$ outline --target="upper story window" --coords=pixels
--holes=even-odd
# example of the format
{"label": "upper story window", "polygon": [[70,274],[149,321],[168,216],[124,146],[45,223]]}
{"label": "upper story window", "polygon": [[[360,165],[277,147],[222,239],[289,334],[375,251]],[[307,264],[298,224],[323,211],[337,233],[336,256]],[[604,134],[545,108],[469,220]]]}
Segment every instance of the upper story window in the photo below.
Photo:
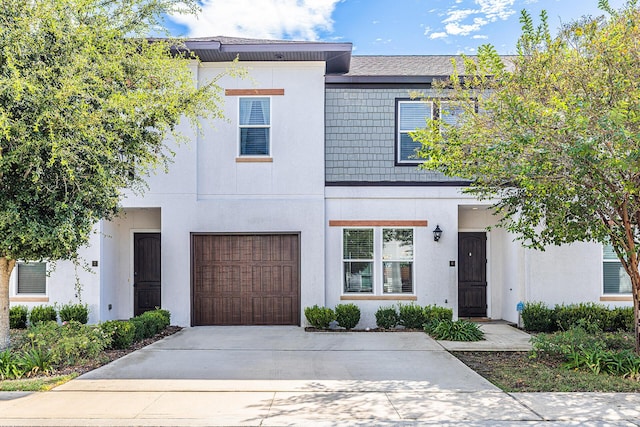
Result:
{"label": "upper story window", "polygon": [[16,264],[17,272],[16,295],[46,295],[46,263],[42,262],[30,262],[28,263],[20,262]]}
{"label": "upper story window", "polygon": [[270,97],[243,97],[239,99],[239,125],[240,141],[239,152],[240,156],[270,156],[271,149],[270,144],[271,118]]}
{"label": "upper story window", "polygon": [[409,133],[419,128],[425,128],[427,119],[437,119],[448,125],[457,126],[460,122],[465,111],[465,107],[473,107],[477,110],[477,106],[476,101],[470,99],[468,105],[462,105],[459,101],[455,102],[447,99],[437,99],[436,102],[431,101],[413,100],[396,100],[397,105],[396,109],[397,113],[396,122],[397,132],[396,139],[397,165],[415,165],[421,163],[423,160],[419,158],[416,153],[421,147],[420,143],[415,141],[410,137]]}
{"label": "upper story window", "polygon": [[632,288],[630,278],[624,269],[611,245],[603,245],[603,294],[629,294],[632,292]]}
{"label": "upper story window", "polygon": [[433,119],[433,103],[429,101],[398,100],[396,109],[397,113],[396,120],[397,135],[396,133],[396,148],[397,156],[396,160],[398,164],[406,164],[410,165],[420,163],[420,159],[417,158],[416,152],[421,146],[420,142],[416,142],[410,137],[409,133],[419,128],[424,128],[426,125],[426,119]]}

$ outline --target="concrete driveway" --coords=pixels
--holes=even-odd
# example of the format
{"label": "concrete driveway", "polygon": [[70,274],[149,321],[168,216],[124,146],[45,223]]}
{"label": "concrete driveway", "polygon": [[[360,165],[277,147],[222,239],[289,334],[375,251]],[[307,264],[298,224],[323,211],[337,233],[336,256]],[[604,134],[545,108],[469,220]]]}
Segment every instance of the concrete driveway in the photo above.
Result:
{"label": "concrete driveway", "polygon": [[[187,329],[45,393],[17,394],[0,401],[0,425],[57,426],[211,426],[244,425],[250,426],[335,425],[363,426],[376,425],[472,425],[476,426],[515,425],[587,425],[638,426],[640,399],[639,394],[590,393],[503,393],[442,349],[440,344],[421,333],[307,333],[297,327],[200,327]],[[510,347],[513,338],[497,340]]]}
{"label": "concrete driveway", "polygon": [[498,389],[447,352],[444,348],[425,334],[396,332],[392,333],[330,332],[307,333],[300,327],[264,326],[258,327],[196,327],[187,329],[103,367],[81,376],[78,380],[113,379],[172,379],[290,381],[385,381],[398,382],[393,387],[414,388],[443,391],[498,391]]}

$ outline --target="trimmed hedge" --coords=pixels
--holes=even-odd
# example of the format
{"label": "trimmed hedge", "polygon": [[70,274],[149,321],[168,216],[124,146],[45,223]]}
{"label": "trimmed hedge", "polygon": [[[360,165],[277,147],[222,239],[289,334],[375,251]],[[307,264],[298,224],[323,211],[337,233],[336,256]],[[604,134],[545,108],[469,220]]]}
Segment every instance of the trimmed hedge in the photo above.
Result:
{"label": "trimmed hedge", "polygon": [[335,310],[335,316],[339,326],[343,327],[348,330],[353,329],[357,325],[359,321],[361,316],[361,312],[358,306],[354,304],[350,303],[351,304],[340,304],[336,305]]}
{"label": "trimmed hedge", "polygon": [[602,331],[613,331],[620,330],[629,332],[633,330],[634,316],[632,307],[619,307],[611,309],[601,304],[589,303],[584,303],[564,305],[557,305],[552,309],[542,302],[526,302],[521,313],[524,329],[531,332],[554,332],[560,330],[565,331],[580,326],[589,325],[591,329]]}
{"label": "trimmed hedge", "polygon": [[22,305],[18,305],[10,308],[9,316],[10,328],[13,329],[25,329],[27,325],[28,312],[28,308]]}
{"label": "trimmed hedge", "polygon": [[51,306],[44,305],[40,305],[32,308],[29,317],[29,323],[34,326],[36,323],[54,321],[52,322],[57,322],[57,313],[55,307]]}
{"label": "trimmed hedge", "polygon": [[325,307],[319,307],[317,304],[312,307],[306,307],[304,311],[306,319],[312,327],[320,329],[328,329],[332,321],[336,320],[336,316],[335,312],[331,308]]}
{"label": "trimmed hedge", "polygon": [[88,304],[63,304],[59,311],[60,322],[68,322],[72,320],[79,322],[82,324],[87,324],[88,320],[89,313]]}

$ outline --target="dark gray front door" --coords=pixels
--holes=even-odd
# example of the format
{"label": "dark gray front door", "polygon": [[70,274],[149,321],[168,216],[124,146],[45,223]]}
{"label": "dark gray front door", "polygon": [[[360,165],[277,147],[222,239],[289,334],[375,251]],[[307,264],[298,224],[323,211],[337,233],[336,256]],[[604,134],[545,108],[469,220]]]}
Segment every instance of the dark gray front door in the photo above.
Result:
{"label": "dark gray front door", "polygon": [[458,244],[458,317],[486,317],[487,313],[486,250],[486,233],[482,232],[464,232],[459,233]]}
{"label": "dark gray front door", "polygon": [[134,316],[139,315],[146,311],[152,310],[157,307],[161,307],[161,238],[160,233],[134,233]]}

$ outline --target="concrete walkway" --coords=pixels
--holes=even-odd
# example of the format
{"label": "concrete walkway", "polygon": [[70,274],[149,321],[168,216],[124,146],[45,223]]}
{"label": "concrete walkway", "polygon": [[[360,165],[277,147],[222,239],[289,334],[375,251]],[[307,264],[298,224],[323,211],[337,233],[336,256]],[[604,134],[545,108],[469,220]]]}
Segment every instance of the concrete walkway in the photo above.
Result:
{"label": "concrete walkway", "polygon": [[[300,328],[274,327],[213,327],[187,329],[46,393],[36,393],[9,400],[0,400],[0,425],[194,425],[240,425],[263,426],[301,425],[521,425],[589,425],[640,426],[640,394],[557,393],[504,393],[459,362],[438,343],[421,333],[306,333]],[[509,330],[496,331],[495,336],[508,334]]]}

